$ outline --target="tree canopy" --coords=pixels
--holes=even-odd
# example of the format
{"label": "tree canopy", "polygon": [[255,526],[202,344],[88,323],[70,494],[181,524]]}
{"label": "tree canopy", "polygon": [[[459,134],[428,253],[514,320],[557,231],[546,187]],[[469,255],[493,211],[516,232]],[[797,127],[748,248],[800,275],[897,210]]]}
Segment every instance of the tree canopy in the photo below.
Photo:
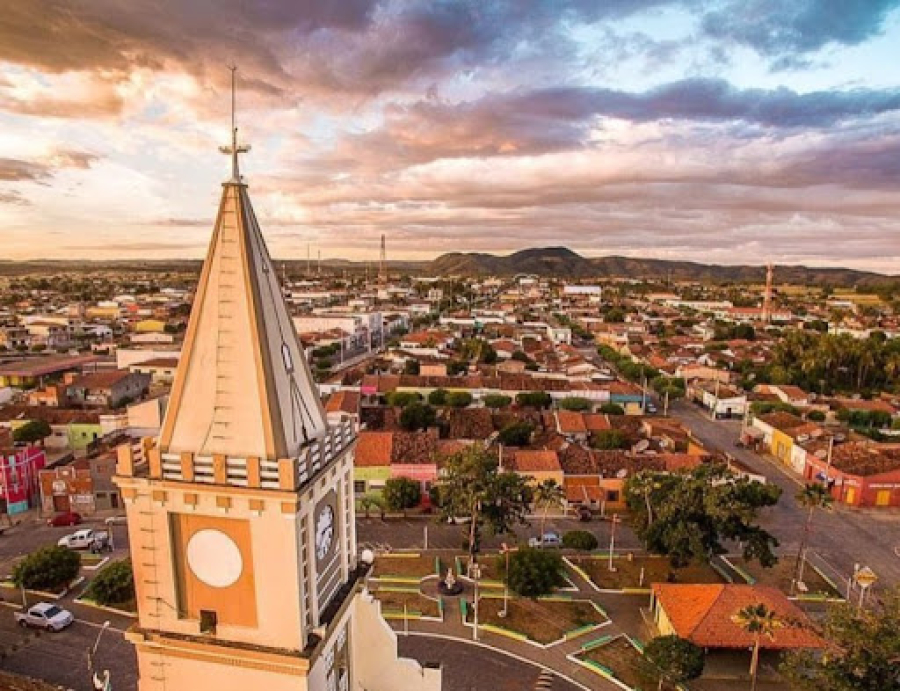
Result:
{"label": "tree canopy", "polygon": [[527,516],[532,497],[532,493],[525,477],[512,472],[500,472],[498,468],[498,458],[479,445],[473,445],[447,458],[440,482],[441,514],[443,519],[466,518],[472,519],[466,527],[466,541],[471,564],[479,547],[480,536],[483,528],[493,535],[511,533],[515,524],[527,525]]}
{"label": "tree canopy", "polygon": [[51,426],[45,420],[30,420],[13,431],[13,441],[23,443],[33,443],[44,439],[52,434]]}
{"label": "tree canopy", "polygon": [[628,479],[625,488],[625,495],[636,533],[649,551],[668,556],[673,566],[683,566],[693,561],[705,561],[714,555],[726,552],[724,541],[739,540],[743,545],[743,554],[746,559],[756,559],[764,566],[772,566],[778,561],[773,549],[779,544],[775,537],[754,522],[761,508],[775,505],[781,494],[780,488],[772,484],[765,484],[739,477],[722,464],[705,464],[687,473],[669,473],[644,471]]}
{"label": "tree canopy", "polygon": [[806,691],[900,691],[900,587],[881,593],[880,604],[871,609],[860,610],[851,603],[842,603],[831,605],[821,634],[831,643],[829,652],[824,658],[808,651],[799,651],[788,654],[782,670],[795,688]]}

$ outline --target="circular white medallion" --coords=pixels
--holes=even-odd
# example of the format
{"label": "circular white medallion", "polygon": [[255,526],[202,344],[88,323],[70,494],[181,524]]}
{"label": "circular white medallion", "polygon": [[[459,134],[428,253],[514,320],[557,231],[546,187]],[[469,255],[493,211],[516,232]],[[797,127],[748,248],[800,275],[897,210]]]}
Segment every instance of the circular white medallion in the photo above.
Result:
{"label": "circular white medallion", "polygon": [[243,568],[243,561],[239,548],[229,536],[219,530],[211,529],[204,529],[195,533],[189,540],[186,553],[188,565],[197,578],[212,587],[223,588],[233,585],[240,578]]}

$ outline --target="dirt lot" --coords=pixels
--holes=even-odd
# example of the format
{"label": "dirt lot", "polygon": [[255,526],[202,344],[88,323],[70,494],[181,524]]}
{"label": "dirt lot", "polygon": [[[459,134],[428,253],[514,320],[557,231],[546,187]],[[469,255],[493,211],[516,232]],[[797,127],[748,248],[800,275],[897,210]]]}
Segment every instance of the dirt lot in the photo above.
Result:
{"label": "dirt lot", "polygon": [[[651,666],[640,652],[625,639],[620,637],[615,639],[610,642],[579,655],[580,658],[597,662],[612,670],[617,678],[632,688],[651,689],[657,689],[659,682]],[[664,683],[663,691],[675,691],[675,687]]]}
{"label": "dirt lot", "polygon": [[[614,571],[609,571],[609,561],[605,558],[583,557],[572,557],[571,561],[584,570],[595,584],[602,589],[649,588],[651,583],[720,583],[724,582],[720,575],[707,564],[692,564],[683,568],[673,568],[666,557],[639,556],[630,560],[625,557],[618,557],[613,560]],[[643,582],[641,582],[641,569],[644,570]]]}
{"label": "dirt lot", "polygon": [[374,596],[382,602],[383,611],[400,612],[404,612],[404,604],[409,612],[418,612],[425,616],[434,617],[440,617],[439,603],[418,593],[413,593],[386,591],[381,589],[374,592]]}
{"label": "dirt lot", "polygon": [[[541,644],[547,644],[559,640],[569,631],[585,626],[603,623],[606,618],[588,602],[582,601],[547,601],[524,598],[511,598],[509,602],[509,611],[505,618],[500,618],[499,613],[503,608],[503,598],[481,598],[480,603],[479,622],[495,625],[520,633]],[[469,610],[469,623],[474,618]]]}
{"label": "dirt lot", "polygon": [[[789,595],[796,564],[796,555],[782,555],[775,566],[767,569],[763,567],[756,561],[749,562],[739,557],[728,557],[730,562],[750,574],[758,584],[775,587]],[[822,595],[830,597],[841,597],[840,593],[833,588],[820,574],[807,563],[803,573],[803,581],[807,588],[807,594],[814,595]]]}
{"label": "dirt lot", "polygon": [[412,556],[382,555],[377,557],[374,564],[373,577],[397,576],[415,578],[423,578],[427,576],[435,575],[435,559],[434,555],[426,556]]}

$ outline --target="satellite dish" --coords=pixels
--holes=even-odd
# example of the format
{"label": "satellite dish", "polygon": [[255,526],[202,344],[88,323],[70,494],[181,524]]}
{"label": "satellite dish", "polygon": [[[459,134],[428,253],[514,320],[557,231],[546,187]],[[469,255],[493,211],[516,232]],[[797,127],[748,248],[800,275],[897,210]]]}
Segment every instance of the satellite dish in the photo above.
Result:
{"label": "satellite dish", "polygon": [[374,552],[370,549],[364,549],[361,555],[361,559],[365,564],[370,565],[374,562],[375,558]]}
{"label": "satellite dish", "polygon": [[641,452],[646,450],[649,448],[650,444],[649,440],[644,439],[639,441],[635,446],[634,449],[637,452]]}
{"label": "satellite dish", "polygon": [[828,458],[827,457],[827,451],[824,449],[818,449],[814,454],[817,458],[822,459]]}
{"label": "satellite dish", "polygon": [[617,470],[616,476],[617,478],[622,479],[626,478],[628,474],[628,470],[625,468],[623,468],[618,471]]}

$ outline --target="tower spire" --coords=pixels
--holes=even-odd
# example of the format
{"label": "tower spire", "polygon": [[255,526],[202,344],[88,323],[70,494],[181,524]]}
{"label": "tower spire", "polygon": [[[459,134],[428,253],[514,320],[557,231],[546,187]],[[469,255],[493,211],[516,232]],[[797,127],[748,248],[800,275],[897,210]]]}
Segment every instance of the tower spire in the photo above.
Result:
{"label": "tower spire", "polygon": [[249,152],[251,148],[249,145],[238,146],[238,141],[236,121],[236,77],[237,65],[230,65],[229,69],[231,72],[231,133],[232,137],[230,146],[220,146],[219,149],[221,153],[231,156],[232,164],[232,175],[228,183],[237,184],[241,184],[242,180],[239,170],[239,154]]}

